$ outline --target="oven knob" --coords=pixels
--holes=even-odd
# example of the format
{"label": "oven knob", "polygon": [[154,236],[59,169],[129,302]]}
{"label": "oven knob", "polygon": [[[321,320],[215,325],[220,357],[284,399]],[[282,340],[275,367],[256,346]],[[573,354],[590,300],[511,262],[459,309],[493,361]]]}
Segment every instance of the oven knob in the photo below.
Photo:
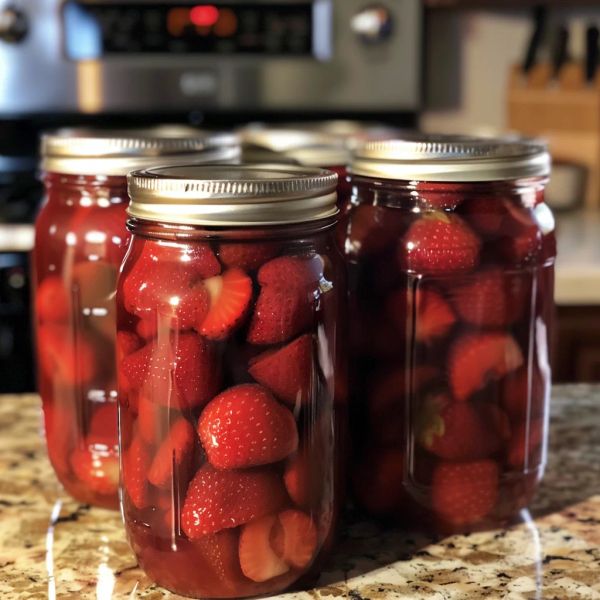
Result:
{"label": "oven knob", "polygon": [[20,42],[26,35],[28,31],[28,23],[27,18],[24,12],[13,6],[7,6],[0,10],[0,40],[11,43]]}
{"label": "oven knob", "polygon": [[369,5],[358,12],[352,17],[351,24],[351,28],[364,42],[371,43],[376,43],[384,40],[391,34],[393,22],[392,16],[389,10],[383,5]]}

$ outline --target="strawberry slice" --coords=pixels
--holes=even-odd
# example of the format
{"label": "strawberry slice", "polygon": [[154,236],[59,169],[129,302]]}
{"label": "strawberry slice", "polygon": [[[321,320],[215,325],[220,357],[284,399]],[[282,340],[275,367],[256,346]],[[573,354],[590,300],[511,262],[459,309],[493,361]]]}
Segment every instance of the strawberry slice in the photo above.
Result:
{"label": "strawberry slice", "polygon": [[121,363],[122,374],[134,390],[143,390],[147,398],[163,406],[182,409],[202,406],[215,394],[220,384],[220,377],[214,346],[195,333],[187,332],[180,333],[172,332],[167,336],[158,338],[127,357]]}
{"label": "strawberry slice", "polygon": [[204,280],[204,286],[209,295],[209,309],[204,317],[204,313],[197,322],[196,329],[207,338],[215,340],[222,340],[228,337],[242,322],[248,310],[252,294],[252,281],[242,269],[234,268],[227,271],[221,276],[217,276]]}
{"label": "strawberry slice", "polygon": [[316,494],[314,493],[319,486],[315,484],[314,479],[316,475],[312,468],[319,465],[311,465],[310,454],[305,448],[294,456],[286,466],[284,474],[284,481],[289,497],[300,507],[307,508],[311,506]]}
{"label": "strawberry slice", "polygon": [[440,211],[434,211],[425,213],[412,223],[397,248],[397,258],[402,269],[423,274],[443,274],[470,270],[478,264],[481,243],[479,239],[463,220],[456,215]]}
{"label": "strawberry slice", "polygon": [[198,422],[198,433],[210,463],[220,469],[242,468],[267,464],[277,462],[285,458],[295,451],[298,445],[298,434],[294,417],[290,410],[278,403],[266,389],[257,384],[243,384],[228,389],[212,400],[204,409]]}
{"label": "strawberry slice", "polygon": [[497,332],[473,334],[466,334],[456,340],[450,350],[449,355],[449,375],[451,387],[456,400],[466,400],[475,392],[481,389],[491,380],[498,380],[521,366],[524,361],[523,354],[517,342],[510,334]]}
{"label": "strawberry slice", "polygon": [[311,335],[306,334],[299,337],[287,345],[277,350],[271,350],[261,354],[251,360],[248,371],[253,378],[272,392],[281,400],[293,406],[308,402],[311,397],[311,386],[313,359],[313,347]]}
{"label": "strawberry slice", "polygon": [[152,464],[148,473],[148,480],[154,485],[158,487],[164,487],[171,484],[175,471],[181,468],[183,462],[190,457],[193,451],[195,434],[193,426],[183,417],[174,423],[168,435],[159,448],[154,457]]}
{"label": "strawberry slice", "polygon": [[[447,334],[456,321],[456,317],[449,304],[440,293],[432,290],[418,289],[414,295],[405,291],[397,291],[389,295],[386,304],[387,313],[400,331],[406,331],[407,321],[414,315],[414,331],[417,342],[422,343],[430,343]],[[416,305],[413,312],[413,298]]]}
{"label": "strawberry slice", "polygon": [[113,439],[113,444],[108,446],[101,442],[97,442],[90,436],[86,439],[86,448],[76,448],[71,455],[70,462],[75,475],[89,490],[101,495],[115,495],[118,489],[119,479],[119,463],[117,447],[113,445],[118,441]]}
{"label": "strawberry slice", "polygon": [[291,509],[278,513],[277,522],[271,537],[271,544],[277,555],[281,557],[289,565],[297,569],[304,569],[310,564],[316,553],[318,542],[318,535],[317,528],[312,518],[302,511]]}
{"label": "strawberry slice", "polygon": [[432,507],[435,513],[444,521],[453,526],[460,526],[469,525],[481,520],[493,510],[498,498],[499,468],[496,462],[491,460],[481,460],[461,463],[442,462],[435,469],[432,482]]}
{"label": "strawberry slice", "polygon": [[270,344],[283,342],[298,334],[312,323],[315,306],[315,297],[319,292],[319,283],[323,275],[323,260],[317,255],[310,258],[291,257],[287,256],[274,259],[263,265],[257,274],[261,289],[250,325],[248,335],[248,342],[255,344]]}
{"label": "strawberry slice", "polygon": [[35,295],[35,303],[36,315],[39,322],[62,323],[68,321],[70,312],[70,300],[65,286],[61,278],[57,276],[50,276],[43,279],[37,288]]}
{"label": "strawberry slice", "polygon": [[121,287],[122,301],[127,311],[143,319],[156,318],[157,314],[175,329],[183,330],[192,328],[208,305],[208,294],[200,283],[201,279],[214,276],[220,273],[221,267],[208,244],[196,244],[192,246],[163,242],[147,241],[130,270],[123,273]]}
{"label": "strawberry slice", "polygon": [[281,479],[274,471],[267,469],[255,469],[243,471],[220,471],[208,464],[204,464],[198,471],[189,485],[181,514],[181,527],[188,538],[193,540],[224,529],[236,527],[275,512],[280,509],[285,501],[286,495]]}
{"label": "strawberry slice", "polygon": [[255,270],[278,253],[281,244],[270,242],[257,243],[253,241],[248,242],[225,242],[220,244],[219,249],[219,257],[221,261],[226,267],[231,268],[236,267],[248,271]]}
{"label": "strawberry slice", "polygon": [[245,576],[255,582],[263,582],[288,572],[290,568],[287,562],[279,555],[275,551],[271,543],[271,538],[279,518],[275,515],[269,515],[263,518],[253,521],[243,526],[240,534],[239,545],[239,558],[242,571]]}
{"label": "strawberry slice", "polygon": [[450,300],[455,310],[462,320],[478,327],[503,328],[519,320],[527,308],[527,300],[531,293],[532,280],[522,275],[508,274],[500,268],[490,268],[479,272],[467,281],[449,289]]}
{"label": "strawberry slice", "polygon": [[149,451],[141,438],[136,435],[133,439],[128,449],[124,451],[122,470],[122,476],[123,484],[129,498],[136,508],[141,509],[147,506],[149,502],[149,492],[147,479],[147,475],[152,459]]}
{"label": "strawberry slice", "polygon": [[510,429],[507,416],[497,406],[486,404],[473,405],[467,402],[454,402],[446,395],[440,394],[426,399],[419,414],[418,441],[428,451],[446,460],[472,460],[486,458],[498,452],[510,436]]}

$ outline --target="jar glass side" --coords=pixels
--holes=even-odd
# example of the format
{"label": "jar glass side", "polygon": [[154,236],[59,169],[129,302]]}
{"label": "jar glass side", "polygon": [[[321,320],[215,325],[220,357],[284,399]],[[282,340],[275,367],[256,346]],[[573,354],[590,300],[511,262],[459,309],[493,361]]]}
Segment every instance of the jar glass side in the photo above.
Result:
{"label": "jar glass side", "polygon": [[144,570],[157,583],[175,592],[196,597],[239,597],[279,592],[301,581],[310,581],[332,543],[338,519],[342,480],[340,475],[346,406],[342,388],[336,376],[344,352],[336,319],[344,304],[343,260],[332,241],[332,223],[282,227],[222,229],[171,225],[132,220],[133,240],[117,285],[120,437],[122,464],[122,504],[128,538]]}
{"label": "jar glass side", "polygon": [[128,200],[125,177],[80,177],[47,172],[44,178],[46,197],[37,219],[34,255],[38,384],[43,406],[48,454],[57,476],[68,492],[79,501],[111,508],[118,507],[118,455],[116,362],[114,350],[116,330],[116,308],[114,302],[117,274],[129,240],[125,211]]}
{"label": "jar glass side", "polygon": [[[549,347],[553,316],[554,221],[543,199],[544,178],[479,184],[396,182],[354,177],[351,204],[343,226],[351,286],[351,364],[353,399],[353,443],[359,447],[353,481],[356,500],[371,513],[399,518],[404,514],[420,517],[419,524],[443,531],[467,530],[504,524],[529,502],[544,469],[550,383]],[[470,490],[466,483],[477,481]]]}

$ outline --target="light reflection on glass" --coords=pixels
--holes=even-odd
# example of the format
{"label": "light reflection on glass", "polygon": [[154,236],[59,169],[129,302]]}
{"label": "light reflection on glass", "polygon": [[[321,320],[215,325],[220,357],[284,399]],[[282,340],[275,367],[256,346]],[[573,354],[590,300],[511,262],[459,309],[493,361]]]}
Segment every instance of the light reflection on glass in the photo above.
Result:
{"label": "light reflection on glass", "polygon": [[54,557],[53,553],[54,533],[54,528],[62,507],[62,500],[57,500],[53,507],[50,518],[50,523],[46,535],[46,566],[48,577],[48,596],[49,600],[56,600],[56,585],[54,573]]}

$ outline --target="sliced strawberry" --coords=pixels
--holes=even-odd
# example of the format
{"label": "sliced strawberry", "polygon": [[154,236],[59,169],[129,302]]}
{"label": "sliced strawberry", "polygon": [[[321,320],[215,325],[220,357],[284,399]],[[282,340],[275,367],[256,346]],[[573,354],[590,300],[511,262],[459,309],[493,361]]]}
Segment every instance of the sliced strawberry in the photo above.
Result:
{"label": "sliced strawberry", "polygon": [[187,408],[200,406],[207,402],[216,392],[220,384],[220,375],[214,347],[200,336],[195,333],[186,332],[182,333],[172,332],[167,336],[158,338],[124,359],[121,364],[122,375],[127,378],[132,389],[138,390],[143,389],[148,399],[161,405],[174,408]]}
{"label": "sliced strawberry", "polygon": [[449,289],[449,297],[456,312],[466,322],[481,327],[506,327],[521,318],[527,308],[527,300],[531,293],[531,279],[525,276],[508,273],[499,268],[490,268],[474,274],[472,278]]}
{"label": "sliced strawberry", "polygon": [[206,310],[208,299],[207,292],[200,283],[200,279],[214,276],[220,273],[220,264],[207,244],[196,244],[188,246],[166,242],[147,241],[132,268],[122,274],[122,300],[127,311],[143,319],[160,318],[166,321],[173,329],[191,329],[199,318],[201,313]]}
{"label": "sliced strawberry", "polygon": [[129,498],[136,508],[141,509],[147,506],[149,502],[149,494],[147,478],[148,470],[152,460],[149,450],[140,437],[136,436],[133,439],[129,447],[124,453],[122,464],[122,477],[124,488]]}
{"label": "sliced strawberry", "polygon": [[537,468],[543,463],[542,450],[542,443],[544,439],[546,426],[544,418],[538,418],[528,423],[522,423],[518,424],[514,431],[510,441],[508,452],[507,462],[512,468],[525,471],[526,472]]}
{"label": "sliced strawberry", "polygon": [[283,342],[296,335],[312,323],[316,296],[319,291],[319,282],[323,275],[323,262],[320,256],[314,256],[310,258],[286,257],[275,258],[261,267],[258,274],[258,278],[261,288],[248,333],[248,342],[255,344],[269,344]]}
{"label": "sliced strawberry", "polygon": [[499,470],[497,463],[491,460],[480,460],[470,462],[458,463],[446,462],[440,463],[434,471],[432,485],[432,507],[435,513],[444,521],[453,526],[469,525],[481,520],[492,511],[498,498]]}
{"label": "sliced strawberry", "polygon": [[71,455],[70,463],[75,475],[89,490],[101,495],[112,495],[117,493],[119,481],[119,462],[117,448],[113,446],[107,446],[102,443],[96,443],[89,436],[86,440],[86,448],[76,448]]}
{"label": "sliced strawberry", "polygon": [[181,515],[182,529],[189,539],[195,539],[228,528],[233,528],[278,511],[285,501],[286,495],[281,479],[274,471],[267,469],[255,469],[243,471],[220,471],[205,463],[198,471],[189,485]]}
{"label": "sliced strawberry", "polygon": [[197,322],[196,329],[207,338],[215,340],[222,340],[229,336],[242,322],[248,310],[252,296],[252,281],[242,269],[234,268],[227,271],[221,276],[217,276],[204,280],[204,286],[209,294],[209,310]]}
{"label": "sliced strawberry", "polygon": [[[413,314],[413,295],[409,294],[407,297],[408,302],[405,301],[409,315],[414,315],[414,330],[416,340],[421,343],[430,343],[447,334],[456,321],[456,317],[449,304],[438,292],[432,290],[422,289],[418,289],[414,295],[414,300],[416,304]],[[402,317],[396,309],[396,318],[401,321]],[[404,328],[406,322],[407,314],[404,312]]]}
{"label": "sliced strawberry", "polygon": [[68,320],[70,312],[70,299],[64,283],[60,277],[56,276],[50,276],[43,279],[39,285],[35,293],[35,303],[36,315],[39,322],[63,323]]}
{"label": "sliced strawberry", "polygon": [[412,223],[397,248],[397,258],[402,269],[423,274],[449,273],[470,270],[478,264],[481,243],[479,239],[463,220],[456,215],[440,211],[426,212]]}
{"label": "sliced strawberry", "polygon": [[248,242],[224,242],[219,245],[219,257],[222,263],[227,267],[232,268],[236,267],[248,271],[257,269],[263,264],[277,254],[281,245],[274,242],[268,242],[258,243],[253,240]]}
{"label": "sliced strawberry", "polygon": [[242,527],[239,542],[239,558],[242,571],[247,578],[257,582],[263,582],[288,572],[290,568],[288,564],[273,548],[271,542],[272,533],[276,526],[278,519],[276,515],[270,515],[248,523]]}
{"label": "sliced strawberry", "polygon": [[268,391],[259,385],[251,384],[243,384],[228,389],[212,400],[204,409],[198,422],[198,433],[209,461],[213,466],[223,469],[242,468],[267,464],[277,462],[285,458],[295,451],[298,445],[298,434],[294,417],[290,410],[276,401]]}
{"label": "sliced strawberry", "polygon": [[317,528],[312,518],[302,511],[291,509],[278,513],[277,522],[271,537],[271,544],[277,554],[289,565],[298,569],[304,569],[311,563],[315,556],[318,543],[318,535]]}
{"label": "sliced strawberry", "polygon": [[450,350],[449,357],[449,378],[454,397],[458,400],[466,400],[475,392],[481,389],[491,380],[498,380],[521,366],[524,360],[523,354],[516,340],[510,334],[490,332],[477,334],[466,334],[456,340]]}
{"label": "sliced strawberry", "polygon": [[174,423],[168,435],[159,448],[154,457],[152,464],[148,473],[148,480],[154,485],[160,487],[170,484],[173,478],[174,472],[181,468],[183,461],[191,457],[193,451],[195,434],[193,426],[183,417]]}
{"label": "sliced strawberry", "polygon": [[89,436],[99,443],[104,443],[108,446],[113,446],[118,444],[118,418],[117,403],[105,403],[96,408],[90,421]]}
{"label": "sliced strawberry", "polygon": [[248,371],[253,378],[272,392],[280,399],[293,406],[298,402],[302,404],[308,402],[311,397],[311,383],[313,360],[313,347],[311,335],[306,334],[299,337],[285,346],[276,350],[270,350],[252,359]]}
{"label": "sliced strawberry", "polygon": [[67,326],[48,324],[39,325],[37,336],[38,349],[40,365],[46,376],[53,380],[57,378],[63,382],[72,385],[86,385],[96,376],[98,361],[94,347],[84,336],[72,331]]}
{"label": "sliced strawberry", "polygon": [[482,404],[475,405],[467,402],[455,402],[442,393],[428,398],[423,403],[419,414],[418,439],[422,447],[441,458],[448,460],[472,460],[490,457],[500,450],[510,435],[510,428],[505,414],[494,405]]}
{"label": "sliced strawberry", "polygon": [[355,469],[353,475],[353,486],[354,494],[359,504],[372,514],[381,516],[386,515],[397,515],[405,505],[407,497],[403,482],[404,464],[404,455],[402,451],[397,449],[374,449],[369,449]]}
{"label": "sliced strawberry", "polygon": [[505,379],[502,391],[502,404],[512,421],[517,422],[524,421],[528,418],[534,418],[539,417],[544,414],[547,404],[546,393],[547,387],[541,374],[538,368],[534,366],[531,370],[531,376],[526,365],[525,365]]}
{"label": "sliced strawberry", "polygon": [[291,499],[300,507],[307,508],[311,506],[315,496],[314,492],[316,486],[314,480],[316,476],[313,468],[318,465],[311,465],[311,454],[304,449],[295,455],[286,466],[284,474],[284,482],[288,493]]}

